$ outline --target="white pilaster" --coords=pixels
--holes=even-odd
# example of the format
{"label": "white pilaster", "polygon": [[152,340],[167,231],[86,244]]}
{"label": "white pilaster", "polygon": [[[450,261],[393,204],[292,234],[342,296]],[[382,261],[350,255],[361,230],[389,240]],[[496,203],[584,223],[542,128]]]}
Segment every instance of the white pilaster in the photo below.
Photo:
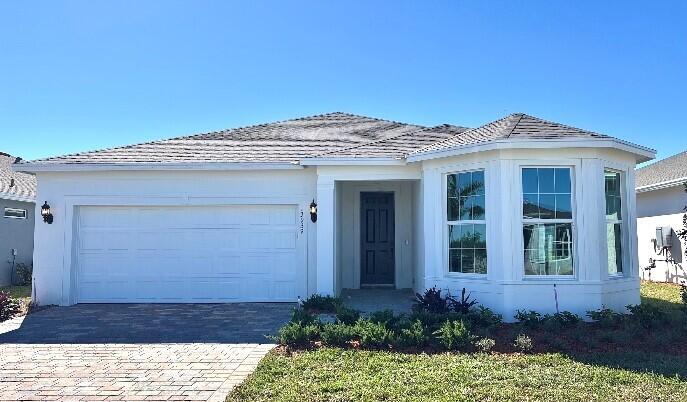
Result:
{"label": "white pilaster", "polygon": [[335,295],[335,207],[335,183],[333,179],[325,177],[319,176],[317,183],[317,191],[318,217],[316,225],[317,241],[317,266],[316,270],[317,278],[316,282],[317,286],[317,293],[324,295]]}

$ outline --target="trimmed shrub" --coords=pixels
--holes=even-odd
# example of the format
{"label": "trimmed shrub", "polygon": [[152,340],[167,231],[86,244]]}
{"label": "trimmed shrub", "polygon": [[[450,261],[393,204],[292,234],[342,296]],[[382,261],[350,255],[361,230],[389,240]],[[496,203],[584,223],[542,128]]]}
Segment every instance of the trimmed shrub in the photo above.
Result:
{"label": "trimmed shrub", "polygon": [[613,310],[606,308],[595,310],[589,310],[586,315],[592,320],[598,323],[604,327],[611,327],[619,324],[622,318],[622,315],[613,311]]}
{"label": "trimmed shrub", "polygon": [[347,346],[350,341],[354,340],[356,336],[355,327],[345,324],[337,323],[335,324],[328,324],[324,325],[320,333],[320,337],[323,343],[330,346],[334,346],[343,347]]}
{"label": "trimmed shrub", "polygon": [[403,347],[423,347],[427,345],[429,341],[429,338],[421,321],[415,320],[406,328],[402,328],[396,338],[396,345]]}
{"label": "trimmed shrub", "polygon": [[16,299],[11,297],[9,293],[0,291],[0,322],[8,320],[20,314],[21,310],[21,306],[20,302]]}
{"label": "trimmed shrub", "polygon": [[668,317],[665,311],[661,310],[660,308],[650,304],[641,304],[637,305],[629,305],[625,307],[631,312],[634,322],[642,327],[647,329],[652,328],[658,325],[664,324],[668,321]]}
{"label": "trimmed shrub", "polygon": [[471,334],[468,326],[463,320],[456,320],[454,321],[447,321],[436,331],[434,333],[442,346],[449,350],[467,350],[472,344],[475,338],[475,336]]}
{"label": "trimmed shrub", "polygon": [[279,329],[276,339],[280,344],[289,345],[304,345],[317,338],[319,331],[319,326],[311,324],[307,325],[302,325],[297,322],[291,322]]}
{"label": "trimmed shrub", "polygon": [[396,321],[396,317],[394,314],[393,310],[387,309],[384,310],[376,311],[370,314],[368,317],[369,320],[376,323],[384,324],[385,326]]}
{"label": "trimmed shrub", "polygon": [[418,293],[416,294],[418,310],[433,313],[445,313],[450,311],[448,298],[442,296],[441,289],[434,287],[425,290],[423,294]]}
{"label": "trimmed shrub", "polygon": [[302,325],[306,325],[311,324],[315,322],[315,317],[310,313],[307,310],[299,308],[295,308],[292,314],[291,322],[297,323]]}
{"label": "trimmed shrub", "polygon": [[521,352],[524,353],[528,353],[532,351],[533,349],[533,344],[532,339],[528,336],[524,334],[519,334],[516,338],[514,342],[514,346]]}
{"label": "trimmed shrub", "polygon": [[482,306],[478,306],[476,309],[472,309],[467,315],[468,320],[470,321],[473,327],[477,327],[489,330],[494,328],[502,324],[502,315],[494,313],[491,309]]}
{"label": "trimmed shrub", "polygon": [[538,327],[542,322],[542,318],[541,314],[535,311],[531,310],[528,311],[524,310],[517,310],[517,311],[514,317],[517,320],[523,325],[528,328],[532,328],[533,329]]}
{"label": "trimmed shrub", "polygon": [[33,268],[31,264],[17,263],[15,269],[15,280],[17,285],[27,285],[31,284],[32,280],[32,276]]}
{"label": "trimmed shrub", "polygon": [[360,312],[356,310],[344,307],[340,307],[337,311],[336,316],[336,320],[340,323],[349,325],[353,325],[360,317]]}
{"label": "trimmed shrub", "polygon": [[490,338],[482,338],[477,341],[476,341],[474,345],[479,352],[487,353],[492,350],[495,345],[495,340]]}
{"label": "trimmed shrub", "polygon": [[360,319],[355,326],[355,332],[359,338],[361,347],[373,347],[373,348],[386,346],[392,342],[394,337],[392,332],[386,328],[384,324],[373,322],[367,319]]}
{"label": "trimmed shrub", "polygon": [[335,297],[329,296],[325,296],[317,294],[313,294],[302,303],[302,307],[307,310],[316,312],[331,313],[336,313],[337,309],[343,305],[340,299]]}
{"label": "trimmed shrub", "polygon": [[552,330],[566,328],[570,328],[574,327],[581,321],[580,317],[572,313],[567,311],[563,311],[552,315],[546,315],[543,320],[544,326],[548,329]]}

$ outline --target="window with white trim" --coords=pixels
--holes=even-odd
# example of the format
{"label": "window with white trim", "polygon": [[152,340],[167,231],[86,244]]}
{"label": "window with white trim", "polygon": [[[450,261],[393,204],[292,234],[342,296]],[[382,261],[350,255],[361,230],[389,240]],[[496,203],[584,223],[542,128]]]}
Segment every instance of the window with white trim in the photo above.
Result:
{"label": "window with white trim", "polygon": [[447,191],[447,209],[448,241],[448,266],[449,272],[456,273],[479,274],[487,274],[487,269],[485,187],[485,181],[484,170],[470,171],[450,174],[446,175]]}
{"label": "window with white trim", "polygon": [[4,218],[21,219],[26,219],[27,217],[27,210],[23,209],[9,208],[4,208]]}
{"label": "window with white trim", "polygon": [[618,275],[623,273],[622,243],[623,225],[621,188],[622,186],[621,173],[607,168],[604,172],[605,190],[605,207],[608,259],[608,271],[609,275]]}
{"label": "window with white trim", "polygon": [[571,173],[572,169],[568,167],[522,167],[523,211],[524,265],[524,275],[529,276],[573,276],[573,238],[572,234],[573,222]]}

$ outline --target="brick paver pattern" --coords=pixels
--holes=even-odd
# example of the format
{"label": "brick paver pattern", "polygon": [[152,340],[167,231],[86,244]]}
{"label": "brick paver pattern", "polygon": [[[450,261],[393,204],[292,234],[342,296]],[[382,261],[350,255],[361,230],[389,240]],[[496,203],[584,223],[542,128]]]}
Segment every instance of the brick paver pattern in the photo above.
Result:
{"label": "brick paver pattern", "polygon": [[[273,346],[260,334],[271,333],[289,318],[291,305],[204,305],[192,305],[120,305],[75,306],[48,309],[28,316],[23,324],[19,318],[0,325],[0,401],[36,400],[43,401],[92,401],[109,400],[132,401],[223,401],[229,392],[254,370],[260,360]],[[120,327],[125,331],[102,331],[113,322],[129,319],[131,325]],[[100,312],[103,322],[85,320],[79,325],[79,318],[96,315]],[[177,340],[170,334],[177,326],[188,329],[179,333]],[[148,335],[141,324],[147,317],[148,321],[157,318],[157,323],[148,322]],[[174,318],[159,322],[160,312]],[[44,327],[43,336],[39,328],[52,323],[59,328]],[[254,314],[258,317],[252,326],[250,316]],[[170,309],[184,314],[170,314]],[[192,339],[195,331],[199,340]],[[63,317],[61,323],[54,317]],[[184,324],[181,317],[189,320]]]}

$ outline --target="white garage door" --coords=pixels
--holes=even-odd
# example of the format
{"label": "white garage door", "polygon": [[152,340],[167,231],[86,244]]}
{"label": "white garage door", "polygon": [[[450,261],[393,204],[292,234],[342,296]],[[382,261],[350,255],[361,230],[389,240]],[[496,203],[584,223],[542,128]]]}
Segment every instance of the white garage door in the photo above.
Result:
{"label": "white garage door", "polygon": [[77,286],[78,302],[228,302],[251,301],[292,301],[306,293],[307,280],[305,254],[305,237],[300,231],[299,211],[295,205],[242,205],[238,206],[164,207],[80,207],[77,240]]}

